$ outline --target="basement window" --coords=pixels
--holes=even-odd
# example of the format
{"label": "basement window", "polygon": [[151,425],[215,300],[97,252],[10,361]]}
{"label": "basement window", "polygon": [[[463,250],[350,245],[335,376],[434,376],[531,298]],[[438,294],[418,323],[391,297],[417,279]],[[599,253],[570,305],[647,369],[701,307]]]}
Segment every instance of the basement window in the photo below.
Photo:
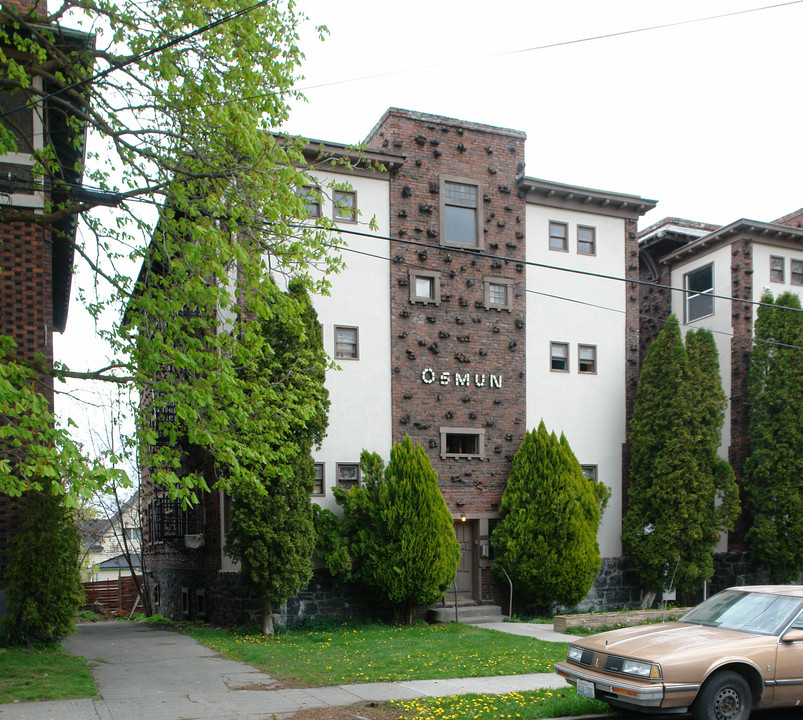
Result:
{"label": "basement window", "polygon": [[485,456],[485,430],[476,428],[464,428],[442,427],[440,433],[441,458],[481,458]]}

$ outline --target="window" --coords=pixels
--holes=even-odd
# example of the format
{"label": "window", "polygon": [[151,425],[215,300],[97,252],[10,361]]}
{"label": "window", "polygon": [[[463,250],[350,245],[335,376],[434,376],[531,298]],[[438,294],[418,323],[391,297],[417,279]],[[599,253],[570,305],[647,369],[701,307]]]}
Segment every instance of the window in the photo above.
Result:
{"label": "window", "polygon": [[691,322],[714,313],[713,283],[713,265],[711,264],[689,273],[684,276],[684,288],[686,292],[685,314],[687,322]]}
{"label": "window", "polygon": [[597,369],[596,348],[595,346],[587,345],[578,345],[578,371],[581,373],[596,373]]}
{"label": "window", "polygon": [[415,302],[439,304],[440,300],[440,274],[437,272],[433,272],[418,270],[410,270],[409,275],[410,297],[410,302]]}
{"label": "window", "polygon": [[569,372],[569,345],[566,343],[552,342],[550,345],[550,369],[553,371]]}
{"label": "window", "polygon": [[513,294],[512,281],[504,278],[490,277],[484,278],[484,297],[485,307],[489,309],[512,310],[512,298]]}
{"label": "window", "polygon": [[308,217],[313,218],[317,218],[321,217],[321,202],[320,187],[308,185],[301,188],[299,193],[304,200]]}
{"label": "window", "polygon": [[441,243],[447,245],[476,248],[483,248],[483,242],[479,219],[481,216],[480,195],[480,186],[474,182],[457,178],[441,178],[440,194],[441,198]]}
{"label": "window", "polygon": [[4,115],[2,122],[3,126],[13,134],[17,147],[15,152],[19,154],[31,154],[34,149],[34,115],[32,109],[25,107],[31,98],[29,94],[23,90],[0,91],[0,110]]}
{"label": "window", "polygon": [[580,254],[596,255],[596,231],[594,227],[584,226],[577,226],[577,252]]}
{"label": "window", "polygon": [[322,496],[325,494],[324,471],[325,467],[323,463],[314,463],[314,482],[312,494],[316,496]]}
{"label": "window", "polygon": [[356,192],[352,191],[344,191],[334,190],[333,216],[336,221],[357,222],[357,203]]}
{"label": "window", "polygon": [[440,431],[441,451],[441,458],[481,458],[485,456],[485,430],[481,428],[460,428],[442,427]]}
{"label": "window", "polygon": [[353,327],[335,326],[335,358],[342,359],[359,359],[358,334],[358,328]]}
{"label": "window", "polygon": [[581,469],[585,478],[592,481],[596,482],[598,473],[596,465],[581,465]]}
{"label": "window", "polygon": [[772,256],[770,258],[770,281],[775,282],[783,283],[785,274],[784,271],[784,257]]}
{"label": "window", "polygon": [[559,251],[568,251],[568,225],[562,222],[550,221],[549,224],[549,249]]}
{"label": "window", "polygon": [[360,471],[359,464],[355,463],[337,463],[337,486],[342,488],[349,489],[360,484]]}
{"label": "window", "polygon": [[791,284],[796,285],[803,285],[803,261],[799,260],[790,260],[790,276]]}

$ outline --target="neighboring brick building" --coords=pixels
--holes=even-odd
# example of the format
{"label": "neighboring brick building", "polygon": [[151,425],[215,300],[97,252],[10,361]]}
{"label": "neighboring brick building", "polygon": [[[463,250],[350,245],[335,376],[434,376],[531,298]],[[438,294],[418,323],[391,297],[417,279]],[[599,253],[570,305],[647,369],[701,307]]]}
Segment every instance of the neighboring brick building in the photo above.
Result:
{"label": "neighboring brick building", "polygon": [[[314,500],[336,510],[332,488],[360,482],[359,455],[363,448],[388,456],[391,444],[408,434],[428,451],[463,550],[456,583],[463,598],[486,603],[499,596],[491,580],[489,542],[512,461],[526,430],[536,427],[542,418],[550,429],[565,433],[585,471],[606,483],[614,493],[598,536],[606,569],[619,563],[623,460],[629,397],[634,393],[638,366],[638,292],[627,280],[638,279],[636,221],[656,203],[636,196],[566,185],[524,175],[525,135],[518,131],[392,108],[384,114],[365,142],[371,157],[384,165],[386,172],[348,172],[336,166],[314,174],[326,197],[309,210],[334,216],[347,241],[346,271],[332,278],[331,296],[315,298],[326,350],[343,369],[327,376],[331,402],[329,432],[315,458],[318,478]],[[242,618],[249,608],[238,595],[235,567],[222,551],[226,521],[226,500],[215,494],[205,497],[200,510],[188,515],[166,500],[152,498],[143,523],[144,554],[156,596],[155,610],[169,616],[206,616],[222,622]],[[315,615],[360,604],[358,596],[333,597],[324,573],[317,573],[312,583],[287,605],[288,615]],[[351,191],[327,189],[332,181],[351,183]],[[375,217],[377,230],[366,226]]]}
{"label": "neighboring brick building", "polygon": [[[69,119],[63,102],[56,108],[47,102],[38,104],[32,109],[18,109],[30,99],[28,94],[19,90],[15,92],[0,92],[0,112],[10,112],[1,122],[14,131],[18,152],[0,155],[0,263],[0,335],[11,337],[17,345],[15,353],[23,361],[38,361],[51,368],[53,360],[52,340],[53,332],[64,332],[69,301],[76,219],[67,217],[49,228],[23,217],[29,211],[39,210],[48,202],[58,203],[65,198],[66,187],[78,186],[82,177],[77,168],[83,160],[83,143],[73,144],[72,131],[67,131]],[[17,528],[16,500],[0,492],[0,615],[4,606],[4,573],[7,547]],[[47,177],[35,180],[31,172],[32,153],[53,144],[61,171],[62,190],[54,189],[53,178]],[[60,28],[59,37],[65,54],[93,43],[92,35]],[[36,389],[53,405],[53,383],[49,376],[43,375],[38,378]],[[22,13],[34,7],[34,2],[19,1],[12,4]],[[36,87],[46,91],[51,89],[36,79]],[[4,9],[0,23],[8,20]]]}
{"label": "neighboring brick building", "polygon": [[[785,291],[803,293],[803,208],[770,223],[741,219],[722,227],[672,218],[667,218],[643,230],[639,235],[642,279],[676,290],[643,287],[641,301],[643,350],[659,331],[670,312],[677,316],[683,333],[692,327],[712,330],[718,348],[723,388],[728,401],[719,454],[730,462],[740,484],[745,461],[749,452],[747,379],[754,326],[755,306],[767,288],[776,296]],[[741,520],[719,550],[744,550],[744,527]]]}

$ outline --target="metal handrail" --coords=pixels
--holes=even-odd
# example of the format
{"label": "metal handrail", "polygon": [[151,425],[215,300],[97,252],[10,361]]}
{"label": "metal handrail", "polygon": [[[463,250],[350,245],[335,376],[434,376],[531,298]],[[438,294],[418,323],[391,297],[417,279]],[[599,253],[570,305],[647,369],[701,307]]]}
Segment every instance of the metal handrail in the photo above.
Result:
{"label": "metal handrail", "polygon": [[512,619],[512,611],[513,589],[513,584],[511,579],[504,567],[503,567],[500,562],[499,566],[502,570],[508,580],[510,587],[509,614],[508,616],[511,621]]}

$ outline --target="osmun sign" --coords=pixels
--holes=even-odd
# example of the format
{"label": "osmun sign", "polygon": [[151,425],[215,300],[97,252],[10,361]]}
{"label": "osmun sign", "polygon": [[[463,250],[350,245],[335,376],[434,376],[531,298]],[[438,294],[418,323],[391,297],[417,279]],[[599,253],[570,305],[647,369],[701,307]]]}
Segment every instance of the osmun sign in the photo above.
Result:
{"label": "osmun sign", "polygon": [[436,372],[433,368],[425,368],[421,374],[421,379],[423,383],[428,385],[436,382],[440,385],[445,386],[453,384],[457,387],[467,387],[472,386],[477,387],[502,388],[502,375],[489,374],[449,372],[449,371]]}

